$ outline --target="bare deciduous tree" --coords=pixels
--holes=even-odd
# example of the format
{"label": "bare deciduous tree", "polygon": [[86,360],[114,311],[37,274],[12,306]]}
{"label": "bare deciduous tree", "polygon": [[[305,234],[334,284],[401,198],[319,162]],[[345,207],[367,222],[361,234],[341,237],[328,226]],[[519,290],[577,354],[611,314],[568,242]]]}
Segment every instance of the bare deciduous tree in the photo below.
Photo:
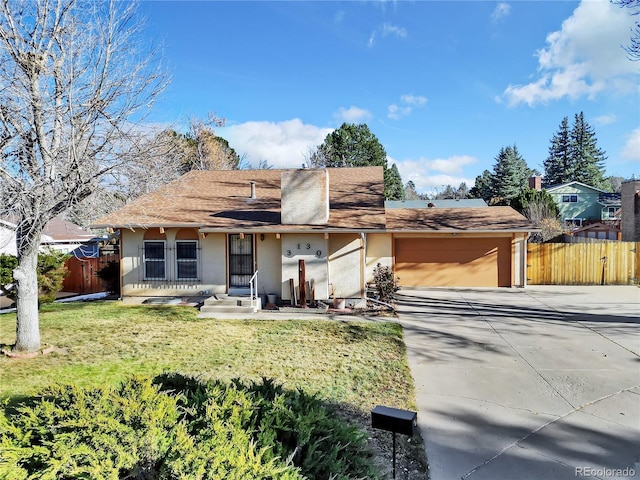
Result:
{"label": "bare deciduous tree", "polygon": [[640,0],[610,0],[615,4],[629,9],[631,15],[636,17],[634,24],[634,26],[631,31],[630,43],[623,47],[627,52],[629,59],[636,61],[640,61]]}
{"label": "bare deciduous tree", "polygon": [[166,84],[166,75],[160,67],[158,51],[140,37],[141,23],[133,3],[116,1],[99,2],[76,0],[0,0],[0,175],[2,207],[17,220],[16,238],[19,264],[14,273],[17,290],[17,323],[16,350],[32,351],[40,348],[36,267],[38,250],[43,227],[51,219],[81,202],[97,189],[102,179],[117,166],[135,161],[145,145],[136,141],[139,137],[136,124]]}

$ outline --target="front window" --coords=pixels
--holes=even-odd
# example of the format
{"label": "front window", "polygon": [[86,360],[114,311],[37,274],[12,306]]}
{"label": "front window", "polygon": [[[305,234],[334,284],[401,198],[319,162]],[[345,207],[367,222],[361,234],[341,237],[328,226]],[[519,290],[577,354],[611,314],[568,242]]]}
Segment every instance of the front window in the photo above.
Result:
{"label": "front window", "polygon": [[575,203],[579,200],[578,199],[577,195],[562,195],[562,202],[565,203]]}
{"label": "front window", "polygon": [[144,278],[147,280],[164,280],[166,276],[165,260],[166,256],[165,241],[144,241]]}
{"label": "front window", "polygon": [[177,278],[180,280],[195,280],[198,278],[197,243],[196,241],[176,241],[176,252]]}

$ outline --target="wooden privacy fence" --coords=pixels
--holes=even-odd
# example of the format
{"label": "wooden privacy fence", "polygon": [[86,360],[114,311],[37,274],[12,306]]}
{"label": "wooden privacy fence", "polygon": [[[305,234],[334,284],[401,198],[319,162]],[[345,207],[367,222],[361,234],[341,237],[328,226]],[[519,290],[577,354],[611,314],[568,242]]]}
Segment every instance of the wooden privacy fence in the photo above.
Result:
{"label": "wooden privacy fence", "polygon": [[557,243],[528,244],[527,251],[527,283],[534,285],[596,285],[631,284],[638,283],[640,275],[640,260],[639,249],[640,243],[636,242],[603,241],[595,243],[575,243],[571,244]]}
{"label": "wooden privacy fence", "polygon": [[66,265],[68,269],[68,274],[65,278],[63,284],[63,291],[81,294],[97,293],[106,291],[106,287],[96,273],[101,269],[106,266],[109,261],[119,261],[119,255],[102,255],[96,258],[80,258],[73,256],[66,261]]}

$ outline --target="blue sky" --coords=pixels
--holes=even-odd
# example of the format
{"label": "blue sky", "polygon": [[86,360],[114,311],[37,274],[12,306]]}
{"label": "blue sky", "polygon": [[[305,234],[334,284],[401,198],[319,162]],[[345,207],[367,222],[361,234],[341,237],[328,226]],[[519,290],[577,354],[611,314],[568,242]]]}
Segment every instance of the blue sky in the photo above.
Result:
{"label": "blue sky", "polygon": [[164,44],[164,60],[173,80],[161,99],[155,104],[148,120],[162,124],[185,125],[189,117],[205,118],[209,111],[226,118],[226,127],[216,129],[252,165],[264,160],[275,167],[300,167],[310,151],[343,122],[366,123],[385,148],[391,164],[396,162],[404,182],[413,180],[419,192],[430,192],[465,181],[470,187],[478,174],[492,167],[501,148],[515,143],[530,167],[541,170],[552,137],[564,117],[583,111],[588,122],[595,128],[599,146],[607,152],[607,175],[640,176],[640,62],[629,61],[621,45],[628,43],[633,19],[628,12],[604,0],[483,2],[479,1],[397,1],[253,2],[189,2],[145,1],[140,7],[147,20],[146,33]]}

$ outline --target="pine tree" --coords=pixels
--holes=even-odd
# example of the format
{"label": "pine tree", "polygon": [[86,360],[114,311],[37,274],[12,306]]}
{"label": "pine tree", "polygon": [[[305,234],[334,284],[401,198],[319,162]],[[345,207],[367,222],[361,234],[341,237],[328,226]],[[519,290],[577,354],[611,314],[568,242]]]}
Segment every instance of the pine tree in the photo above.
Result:
{"label": "pine tree", "polygon": [[551,140],[551,144],[549,148],[549,155],[543,164],[545,172],[544,181],[545,185],[548,186],[566,183],[573,178],[574,168],[571,157],[571,146],[570,133],[568,123],[568,117],[564,117],[561,123],[558,131]]}
{"label": "pine tree", "polygon": [[606,156],[605,152],[597,147],[597,140],[594,129],[585,121],[583,112],[575,115],[573,127],[571,133],[571,151],[572,161],[575,166],[572,180],[581,182],[594,187],[603,189],[607,187],[607,182],[605,178],[605,166]]}
{"label": "pine tree", "polygon": [[597,188],[608,189],[609,185],[605,177],[605,165],[606,157],[605,152],[598,148],[594,129],[584,119],[584,113],[580,112],[574,116],[574,121],[570,130],[567,116],[563,119],[558,131],[553,137],[549,149],[549,155],[544,162],[545,173],[544,182],[546,186],[561,184],[573,181],[578,181]]}
{"label": "pine tree", "polygon": [[401,177],[395,163],[391,167],[384,172],[384,195],[386,200],[405,200],[406,196]]}
{"label": "pine tree", "polygon": [[487,202],[491,199],[492,195],[492,187],[493,180],[491,172],[488,170],[484,170],[482,174],[476,177],[474,187],[471,188],[470,193],[471,198],[481,198]]}
{"label": "pine tree", "polygon": [[385,199],[404,199],[404,189],[400,175],[395,164],[391,168],[387,168],[387,158],[385,149],[366,124],[354,124],[344,123],[341,127],[328,134],[323,143],[317,147],[317,151],[311,154],[311,164],[315,167],[349,167],[382,166],[384,170],[384,185]]}
{"label": "pine tree", "polygon": [[416,189],[415,183],[413,181],[409,180],[406,184],[404,188],[405,192],[405,199],[408,200],[420,200],[421,198]]}
{"label": "pine tree", "polygon": [[528,178],[531,172],[524,159],[517,150],[517,145],[509,146],[501,149],[497,157],[492,178],[492,197],[500,199],[501,203],[508,203],[508,200],[518,195],[528,184]]}

